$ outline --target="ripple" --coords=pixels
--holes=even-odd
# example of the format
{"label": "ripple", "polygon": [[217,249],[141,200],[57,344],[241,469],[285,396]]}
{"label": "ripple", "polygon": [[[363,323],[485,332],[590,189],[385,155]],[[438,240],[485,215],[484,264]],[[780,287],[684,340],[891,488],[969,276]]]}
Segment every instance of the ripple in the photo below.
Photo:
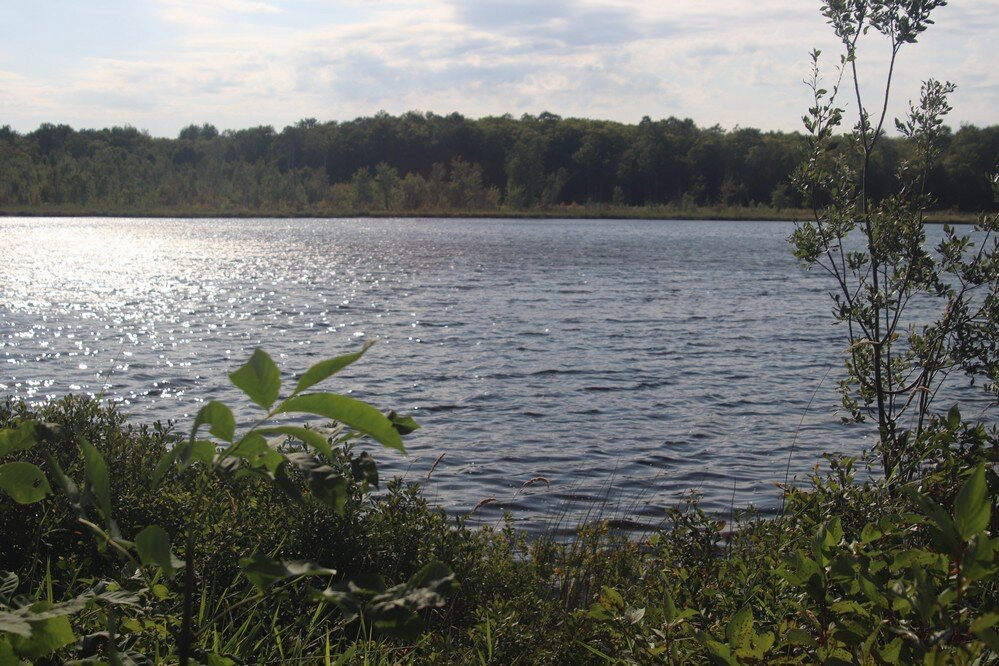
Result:
{"label": "ripple", "polygon": [[[486,496],[499,500],[478,510],[475,519],[489,523],[509,510],[526,529],[548,529],[561,517],[563,528],[600,511],[620,520],[620,530],[645,530],[693,489],[703,494],[704,507],[723,513],[750,502],[772,511],[790,456],[790,475],[805,478],[824,450],[854,453],[870,446],[870,430],[840,424],[836,391],[843,333],[828,320],[827,280],[798,268],[785,241],[792,227],[785,223],[487,220],[172,220],[0,218],[0,246],[19,261],[6,264],[0,279],[0,393],[37,402],[66,392],[101,393],[123,405],[135,420],[188,420],[206,398],[233,404],[241,424],[256,416],[225,376],[258,346],[266,348],[287,375],[301,372],[318,360],[357,348],[361,340],[381,340],[362,360],[329,380],[328,387],[388,408],[412,411],[424,426],[410,438],[408,456],[373,450],[384,472],[423,482],[440,453],[447,453],[427,484],[427,495],[453,513],[465,513]],[[523,483],[540,475],[551,485],[519,491]]]}

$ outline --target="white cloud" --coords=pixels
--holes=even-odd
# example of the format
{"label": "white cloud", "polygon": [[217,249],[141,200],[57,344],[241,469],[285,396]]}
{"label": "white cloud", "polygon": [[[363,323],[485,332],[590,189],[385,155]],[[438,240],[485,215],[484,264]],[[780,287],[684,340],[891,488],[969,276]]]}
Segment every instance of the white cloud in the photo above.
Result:
{"label": "white cloud", "polygon": [[[73,65],[47,77],[29,78],[5,61],[8,74],[0,74],[0,109],[20,127],[28,130],[43,118],[94,127],[125,120],[158,134],[172,134],[189,122],[213,122],[221,128],[263,124],[285,125],[304,117],[342,119],[387,110],[394,113],[417,109],[480,115],[549,111],[553,113],[636,121],[642,117],[689,116],[702,125],[720,124],[795,130],[808,99],[802,80],[808,73],[807,53],[814,45],[827,50],[831,66],[836,44],[817,9],[779,0],[729,0],[706,3],[632,0],[477,0],[473,3],[462,0],[272,0],[154,0],[161,20],[175,27],[170,47],[128,58],[77,58]],[[957,79],[954,120],[994,124],[999,78],[990,60],[999,31],[994,22],[999,0],[982,0],[939,9],[937,22],[916,45],[903,51],[897,82],[896,108],[917,93],[921,76]],[[871,78],[884,59],[865,49],[865,75]]]}

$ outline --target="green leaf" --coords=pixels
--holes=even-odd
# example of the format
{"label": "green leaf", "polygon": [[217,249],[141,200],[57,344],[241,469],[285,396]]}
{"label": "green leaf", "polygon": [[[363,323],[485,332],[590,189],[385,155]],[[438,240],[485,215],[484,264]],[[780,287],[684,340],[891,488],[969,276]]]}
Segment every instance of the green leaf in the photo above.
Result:
{"label": "green leaf", "polygon": [[84,454],[86,478],[98,508],[106,520],[112,521],[110,486],[108,470],[105,462],[99,451],[85,439],[81,437],[80,442]]}
{"label": "green leaf", "polygon": [[141,531],[135,538],[136,549],[143,564],[147,566],[156,566],[163,570],[167,577],[172,578],[175,572],[174,567],[174,557],[171,551],[171,542],[169,537],[163,529],[156,525],[150,525]]}
{"label": "green leaf", "polygon": [[867,523],[861,531],[860,539],[862,544],[868,544],[882,537],[883,533],[879,528],[872,523]]}
{"label": "green leaf", "polygon": [[304,576],[331,576],[335,574],[335,570],[322,567],[307,561],[279,561],[257,552],[250,557],[241,559],[239,563],[241,570],[254,586],[262,589],[279,580]]}
{"label": "green leaf", "polygon": [[325,360],[318,363],[309,368],[298,381],[293,395],[297,395],[303,391],[321,382],[360,359],[367,350],[374,344],[373,340],[364,344],[360,351]]}
{"label": "green leaf", "polygon": [[935,528],[929,532],[934,546],[939,550],[947,552],[953,552],[961,540],[960,536],[953,521],[947,511],[931,498],[913,490],[909,490],[907,494],[915,503],[919,505],[923,513],[935,524]]}
{"label": "green leaf", "polygon": [[280,373],[277,367],[269,355],[261,349],[256,349],[248,362],[234,372],[229,374],[230,380],[239,388],[255,403],[265,410],[269,410],[277,399],[280,389]]}
{"label": "green leaf", "polygon": [[265,438],[256,431],[251,431],[236,444],[227,450],[229,456],[246,460],[249,465],[254,468],[263,468],[273,474],[286,459],[282,454],[270,446]]}
{"label": "green leaf", "polygon": [[199,440],[188,443],[185,450],[186,454],[187,463],[200,462],[208,466],[212,465],[217,449],[214,442],[203,440]]}
{"label": "green leaf", "polygon": [[0,430],[0,458],[10,453],[30,449],[36,442],[36,422],[32,421],[24,421],[17,429],[6,429]]}
{"label": "green leaf", "polygon": [[175,446],[161,456],[153,472],[150,483],[151,488],[155,490],[161,484],[163,479],[169,470],[174,464],[180,452],[178,446]]}
{"label": "green leaf", "polygon": [[20,666],[20,659],[16,654],[9,640],[5,636],[0,636],[0,666]]}
{"label": "green leaf", "polygon": [[976,534],[985,530],[989,526],[991,508],[987,496],[987,485],[984,465],[979,465],[960,490],[955,501],[955,514],[954,525],[961,538],[965,540]]}
{"label": "green leaf", "polygon": [[[23,658],[32,659],[38,659],[76,641],[72,628],[68,619],[64,614],[37,620],[28,619],[31,626],[31,637],[12,636],[12,645],[16,653]],[[50,605],[45,602],[40,602],[32,606],[32,611],[37,612],[44,611]]]}
{"label": "green leaf", "polygon": [[17,503],[26,505],[40,501],[52,491],[48,482],[41,470],[35,465],[25,462],[14,462],[0,465],[0,488]]}
{"label": "green leaf", "polygon": [[373,457],[368,452],[364,452],[350,461],[352,474],[355,480],[378,487],[379,481],[377,466]]}
{"label": "green leaf", "polygon": [[914,566],[918,566],[923,567],[927,565],[940,562],[942,556],[924,549],[909,549],[899,553],[894,556],[890,569],[896,571]]}
{"label": "green leaf", "polygon": [[215,436],[228,442],[233,442],[236,424],[232,411],[223,403],[216,401],[210,401],[201,407],[195,419],[190,438],[194,440],[200,427],[206,424],[210,425],[210,433]]}
{"label": "green leaf", "polygon": [[420,428],[419,424],[411,417],[397,414],[394,410],[388,412],[387,417],[391,422],[393,426],[399,434],[404,436],[412,433]]}
{"label": "green leaf", "polygon": [[970,627],[971,631],[976,634],[992,627],[999,623],[999,613],[995,612],[988,612],[973,621]]}
{"label": "green leaf", "polygon": [[878,649],[878,653],[883,661],[888,664],[898,664],[900,658],[903,642],[901,637],[896,637],[894,640],[884,647]]}
{"label": "green leaf", "polygon": [[50,453],[47,455],[51,471],[51,473],[57,485],[67,497],[73,509],[79,513],[82,509],[80,503],[80,492],[77,484],[64,473],[55,456]]}
{"label": "green leaf", "polygon": [[326,437],[317,431],[301,427],[287,426],[279,426],[259,429],[252,431],[265,436],[274,435],[284,435],[298,440],[308,445],[324,456],[328,459],[332,459],[333,455],[332,449]]}
{"label": "green leaf", "polygon": [[947,426],[949,430],[954,431],[958,430],[960,428],[961,420],[961,415],[959,407],[956,403],[949,411],[948,416]]}
{"label": "green leaf", "polygon": [[749,647],[751,638],[754,634],[753,627],[753,616],[751,610],[748,605],[742,607],[732,618],[726,626],[726,641],[731,647],[736,649]]}
{"label": "green leaf", "polygon": [[805,630],[798,628],[793,628],[788,630],[784,637],[787,642],[792,645],[798,645],[808,647],[816,647],[818,644],[811,634]]}
{"label": "green leaf", "polygon": [[983,642],[995,653],[999,653],[999,635],[993,629],[984,629],[975,634]]}
{"label": "green leaf", "polygon": [[302,395],[288,399],[277,408],[277,413],[306,413],[324,417],[343,423],[357,431],[368,435],[387,447],[401,451],[405,450],[400,436],[388,419],[376,409],[366,403],[344,396],[328,393]]}
{"label": "green leaf", "polygon": [[412,589],[431,589],[434,593],[444,596],[451,594],[457,586],[454,574],[447,565],[438,560],[433,560],[411,576],[407,583]]}
{"label": "green leaf", "polygon": [[705,644],[714,661],[733,666],[738,666],[738,662],[732,654],[729,646],[711,639],[706,639]]}
{"label": "green leaf", "polygon": [[348,498],[348,488],[346,480],[334,469],[326,465],[321,464],[315,457],[307,453],[288,453],[285,458],[302,473],[310,490],[315,497],[328,505],[337,513],[342,515]]}
{"label": "green leaf", "polygon": [[623,596],[614,588],[607,586],[602,586],[600,596],[601,603],[610,608],[622,608],[626,605]]}

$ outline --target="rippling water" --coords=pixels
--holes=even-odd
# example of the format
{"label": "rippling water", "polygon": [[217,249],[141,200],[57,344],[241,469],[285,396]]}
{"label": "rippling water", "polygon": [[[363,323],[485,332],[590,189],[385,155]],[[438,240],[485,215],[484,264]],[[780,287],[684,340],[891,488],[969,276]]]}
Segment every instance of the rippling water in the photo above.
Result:
{"label": "rippling water", "polygon": [[857,452],[871,444],[868,430],[840,425],[835,392],[845,331],[832,325],[825,277],[799,269],[786,242],[791,224],[687,221],[375,220],[165,220],[0,218],[0,242],[6,261],[0,279],[0,393],[38,401],[70,392],[101,393],[119,402],[136,420],[191,419],[200,402],[211,398],[244,405],[225,376],[260,345],[290,374],[377,337],[380,341],[362,361],[329,385],[384,407],[411,411],[424,427],[410,438],[408,457],[374,451],[383,469],[422,481],[438,456],[444,454],[426,487],[427,496],[458,514],[487,498],[497,499],[475,514],[486,521],[508,510],[529,529],[542,528],[565,513],[567,523],[592,510],[652,525],[691,488],[702,492],[708,508],[724,511],[732,504],[774,507],[792,447],[791,474],[802,476],[828,451]]}

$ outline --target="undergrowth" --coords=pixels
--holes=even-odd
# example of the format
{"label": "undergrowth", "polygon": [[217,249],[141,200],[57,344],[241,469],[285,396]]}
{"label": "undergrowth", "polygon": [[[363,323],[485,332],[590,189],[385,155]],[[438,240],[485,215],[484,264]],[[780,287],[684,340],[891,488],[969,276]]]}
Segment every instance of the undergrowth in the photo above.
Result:
{"label": "undergrowth", "polygon": [[[426,503],[418,486],[395,480],[376,493],[347,471],[359,455],[352,440],[333,447],[330,465],[351,481],[342,513],[311,497],[297,500],[265,480],[245,477],[237,484],[215,483],[200,500],[192,476],[170,474],[153,493],[149,486],[159,459],[183,439],[166,425],[132,426],[115,407],[79,397],[68,397],[37,410],[10,400],[0,408],[0,423],[6,443],[23,423],[43,423],[50,434],[43,445],[5,455],[49,471],[57,463],[71,479],[86,474],[79,441],[90,441],[106,462],[118,530],[127,536],[155,524],[174,536],[195,528],[201,563],[196,572],[193,660],[203,663],[551,663],[989,663],[999,656],[995,528],[997,432],[963,422],[956,410],[933,423],[938,446],[919,480],[904,488],[854,478],[860,460],[832,458],[828,475],[815,475],[807,488],[785,488],[786,512],[774,520],[740,519],[731,526],[701,511],[694,500],[670,510],[663,530],[641,541],[625,539],[600,520],[578,529],[575,538],[530,537],[510,527],[473,529]],[[55,490],[36,503],[22,504],[0,495],[0,549],[5,575],[0,591],[0,663],[53,663],[80,658],[95,663],[175,662],[182,614],[183,576],[167,577],[153,565],[148,589],[135,593],[137,571],[81,526],[68,498]],[[404,583],[431,561],[443,562],[458,582],[443,605],[423,608],[421,632],[401,637],[317,594],[341,581],[357,581],[376,572],[386,586]],[[286,561],[306,560],[337,574],[292,580],[264,593],[244,574],[239,561],[249,552],[266,553]],[[10,630],[18,608],[40,609],[29,625],[46,639],[34,644]],[[61,604],[72,612],[44,616]],[[178,539],[178,562],[184,559],[183,539]],[[185,528],[192,515],[202,523]]]}

